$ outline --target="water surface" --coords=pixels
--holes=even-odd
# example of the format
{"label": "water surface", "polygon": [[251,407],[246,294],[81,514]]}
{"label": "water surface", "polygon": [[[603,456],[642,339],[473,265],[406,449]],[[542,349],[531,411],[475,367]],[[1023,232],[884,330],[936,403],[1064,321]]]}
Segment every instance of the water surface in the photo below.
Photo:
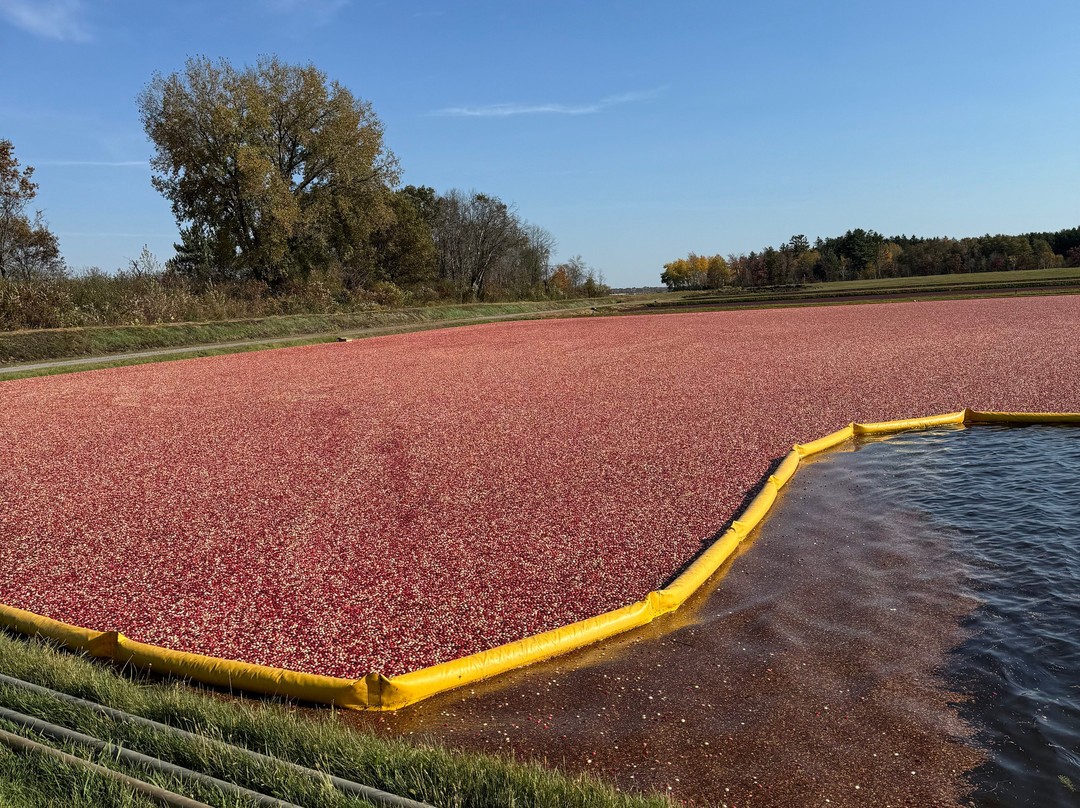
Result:
{"label": "water surface", "polygon": [[905,460],[890,486],[892,495],[910,510],[923,510],[963,555],[966,562],[965,586],[980,603],[962,622],[966,639],[952,651],[942,669],[951,686],[971,699],[960,706],[960,715],[976,729],[976,741],[987,748],[992,758],[972,775],[974,804],[987,808],[1080,806],[1080,615],[1080,429],[1048,426],[1012,427],[981,426],[948,435],[912,434],[889,443]]}
{"label": "water surface", "polygon": [[384,732],[432,736],[455,747],[541,759],[565,769],[599,774],[624,789],[665,791],[688,803],[724,806],[967,806],[1009,808],[1078,805],[1080,718],[1074,705],[1080,695],[1080,601],[1077,597],[1080,504],[1074,470],[1080,467],[1080,430],[1058,427],[982,427],[938,429],[860,440],[809,461],[784,490],[772,514],[706,588],[680,610],[623,637],[383,716],[357,715],[351,719]]}

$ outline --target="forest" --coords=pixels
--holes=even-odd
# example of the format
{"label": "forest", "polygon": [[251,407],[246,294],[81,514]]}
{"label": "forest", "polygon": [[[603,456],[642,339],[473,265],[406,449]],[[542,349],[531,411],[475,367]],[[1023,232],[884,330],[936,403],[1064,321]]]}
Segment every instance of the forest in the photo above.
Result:
{"label": "forest", "polygon": [[1048,268],[1080,265],[1080,227],[1051,232],[1041,232],[1018,235],[989,235],[967,238],[900,236],[886,237],[874,230],[852,229],[840,236],[823,239],[819,237],[811,244],[805,235],[796,235],[779,247],[768,247],[750,254],[701,256],[693,253],[664,265],[661,280],[671,289],[715,289],[727,286],[743,287],[793,286],[822,282]]}

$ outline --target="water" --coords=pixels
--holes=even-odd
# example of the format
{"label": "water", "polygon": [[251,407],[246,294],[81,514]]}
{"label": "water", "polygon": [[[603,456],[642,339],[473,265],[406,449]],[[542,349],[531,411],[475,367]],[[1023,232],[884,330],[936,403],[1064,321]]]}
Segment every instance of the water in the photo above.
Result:
{"label": "water", "polygon": [[961,716],[976,729],[976,741],[988,748],[992,759],[972,773],[974,803],[982,808],[1080,806],[1080,482],[1080,429],[1048,426],[1012,427],[983,426],[964,430],[904,434],[887,441],[902,460],[887,494],[910,509],[925,511],[967,560],[967,585],[980,603],[963,622],[967,639],[951,652],[942,670],[953,689],[971,698],[959,706]]}
{"label": "water", "polygon": [[1074,705],[1080,700],[1080,498],[1074,470],[1080,469],[1080,428],[975,426],[867,438],[811,459],[783,491],[770,515],[704,589],[677,611],[643,628],[570,654],[439,696],[392,714],[349,714],[348,720],[375,731],[431,737],[454,747],[538,759],[576,773],[597,775],[625,790],[659,790],[690,804],[747,808],[862,808],[869,805],[1005,808],[1080,806],[1080,717]]}

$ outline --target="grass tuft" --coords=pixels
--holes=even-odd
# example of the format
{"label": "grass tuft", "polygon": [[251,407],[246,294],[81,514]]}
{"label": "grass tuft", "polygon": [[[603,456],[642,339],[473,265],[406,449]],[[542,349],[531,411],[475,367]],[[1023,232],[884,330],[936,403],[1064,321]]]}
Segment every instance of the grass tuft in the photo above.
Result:
{"label": "grass tuft", "polygon": [[[225,696],[173,680],[154,681],[132,672],[59,650],[38,639],[28,640],[0,631],[0,672],[202,735],[206,740],[178,739],[150,729],[115,722],[86,709],[0,684],[0,705],[301,805],[349,808],[368,804],[340,794],[325,781],[314,780],[282,766],[265,764],[214,743],[224,741],[444,808],[490,808],[510,806],[544,808],[671,808],[665,795],[627,795],[592,777],[572,777],[536,764],[523,764],[500,757],[459,752],[431,743],[379,737],[351,728],[332,710],[310,718],[285,704]],[[121,787],[54,762],[16,756],[0,747],[0,805],[39,806],[51,805],[138,806],[146,804]],[[214,806],[234,806],[218,792],[184,787],[183,793]],[[176,784],[127,769],[97,755],[93,761],[178,791]],[[87,757],[87,752],[68,747],[70,753]]]}

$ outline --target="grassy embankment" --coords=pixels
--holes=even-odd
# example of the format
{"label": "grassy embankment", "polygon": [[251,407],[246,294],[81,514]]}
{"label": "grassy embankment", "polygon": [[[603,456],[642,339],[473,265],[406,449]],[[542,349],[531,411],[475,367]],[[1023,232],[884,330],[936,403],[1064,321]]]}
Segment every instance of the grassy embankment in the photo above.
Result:
{"label": "grassy embankment", "polygon": [[1080,266],[1037,270],[1021,270],[977,273],[916,276],[905,278],[885,278],[814,284],[813,290],[822,295],[841,293],[865,293],[892,292],[908,290],[939,290],[947,288],[965,289],[1020,288],[1027,286],[1080,284]]}
{"label": "grassy embankment", "polygon": [[455,305],[376,310],[349,314],[279,316],[245,320],[230,320],[200,323],[174,323],[120,327],[109,326],[0,332],[0,363],[9,364],[41,362],[65,358],[102,357],[116,354],[238,341],[277,340],[296,336],[296,343],[314,343],[334,340],[340,335],[360,334],[374,329],[415,328],[465,320],[532,315],[541,316],[573,309],[589,308],[601,301],[567,300],[557,301]]}
{"label": "grassy embankment", "polygon": [[[157,731],[113,721],[88,710],[0,684],[0,705],[304,806],[333,808],[368,805],[364,801],[345,797],[326,784],[285,768],[261,763],[214,744],[219,739],[432,805],[462,808],[509,806],[546,808],[667,808],[671,803],[663,796],[626,795],[595,779],[567,776],[552,770],[499,757],[462,753],[416,740],[383,738],[351,729],[328,709],[322,717],[301,716],[283,706],[262,701],[229,699],[176,682],[154,682],[54,648],[0,631],[0,672],[203,735],[205,743],[167,737]],[[58,805],[103,808],[151,804],[95,774],[40,758],[17,755],[0,744],[0,806],[39,808]],[[185,787],[72,745],[64,750],[215,806],[247,806],[212,790]],[[23,735],[29,734],[0,719],[0,728]]]}
{"label": "grassy embankment", "polygon": [[1080,294],[1080,267],[1063,268],[889,278],[817,283],[800,286],[775,287],[759,289],[732,289],[686,292],[679,295],[654,295],[653,299],[640,305],[646,309],[675,308],[682,310],[732,307],[745,308],[759,304],[763,306],[799,305],[873,302],[860,299],[881,296],[905,297],[923,295],[933,299],[960,299],[1062,293],[1062,287],[1073,287]]}
{"label": "grassy embankment", "polygon": [[[436,306],[407,309],[389,309],[340,315],[297,315],[212,322],[0,332],[0,364],[10,366],[0,377],[4,380],[256,350],[330,342],[342,336],[359,337],[447,327],[496,319],[661,313],[665,311],[704,311],[741,308],[822,305],[873,302],[873,298],[963,299],[1021,295],[1080,293],[1080,268],[1049,269],[863,280],[758,289],[735,289],[627,295],[602,299]],[[101,357],[101,361],[19,371],[17,365]],[[164,355],[111,360],[109,356],[156,350],[173,351]]]}

